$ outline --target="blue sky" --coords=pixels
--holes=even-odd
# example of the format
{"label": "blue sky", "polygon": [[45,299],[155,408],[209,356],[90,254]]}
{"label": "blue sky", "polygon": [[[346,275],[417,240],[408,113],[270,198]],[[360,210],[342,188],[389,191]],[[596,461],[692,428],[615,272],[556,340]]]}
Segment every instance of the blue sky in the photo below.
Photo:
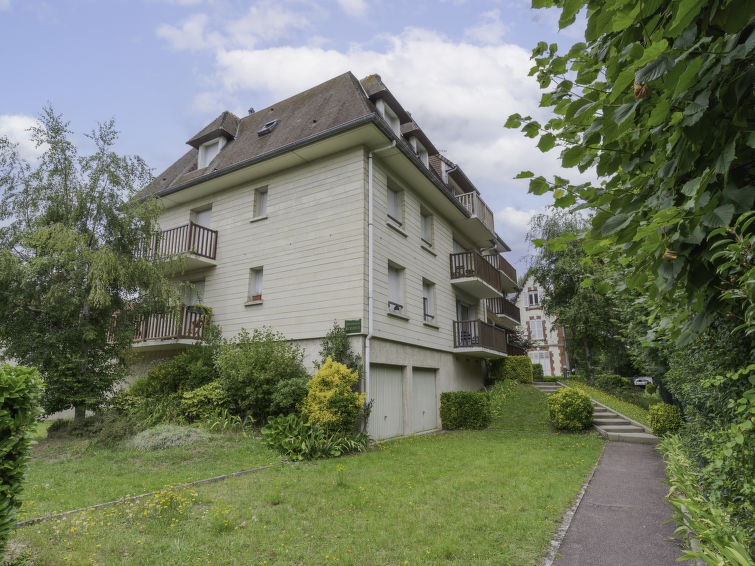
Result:
{"label": "blue sky", "polygon": [[506,117],[515,111],[540,116],[538,84],[528,76],[530,51],[540,39],[566,48],[579,39],[582,26],[557,32],[558,11],[531,9],[529,0],[460,0],[403,2],[359,0],[288,0],[245,2],[228,0],[0,0],[0,43],[6,80],[0,92],[0,133],[18,141],[27,155],[34,156],[24,131],[47,102],[68,119],[77,134],[90,130],[97,123],[114,117],[121,132],[119,151],[142,155],[158,175],[187,149],[185,142],[225,108],[243,116],[249,107],[262,108],[350,69],[360,78],[376,71],[439,149],[464,168],[496,215],[496,229],[514,250],[508,258],[523,272],[528,251],[523,239],[529,217],[549,204],[549,197],[528,196],[525,182],[511,179],[521,169],[576,178],[574,171],[560,172],[555,155],[542,155],[531,140],[503,127]]}

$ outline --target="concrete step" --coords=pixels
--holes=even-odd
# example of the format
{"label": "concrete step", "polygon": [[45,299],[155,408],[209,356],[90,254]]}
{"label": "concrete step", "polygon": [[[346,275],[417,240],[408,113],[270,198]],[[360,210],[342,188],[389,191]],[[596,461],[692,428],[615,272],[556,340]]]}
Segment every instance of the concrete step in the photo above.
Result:
{"label": "concrete step", "polygon": [[643,433],[646,431],[639,426],[633,425],[625,421],[625,424],[619,424],[597,425],[602,429],[607,432],[630,433]]}
{"label": "concrete step", "polygon": [[651,434],[643,432],[629,433],[625,433],[607,432],[606,435],[609,440],[614,441],[642,444],[656,444],[659,442],[659,438]]}
{"label": "concrete step", "polygon": [[593,417],[593,423],[600,426],[605,425],[626,425],[631,424],[623,418],[612,416],[599,417]]}

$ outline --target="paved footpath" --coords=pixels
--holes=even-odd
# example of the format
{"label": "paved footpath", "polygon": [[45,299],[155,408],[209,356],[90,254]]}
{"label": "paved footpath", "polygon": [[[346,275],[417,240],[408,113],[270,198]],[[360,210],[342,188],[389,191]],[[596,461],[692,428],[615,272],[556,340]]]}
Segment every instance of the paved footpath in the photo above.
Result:
{"label": "paved footpath", "polygon": [[653,446],[620,442],[608,442],[603,455],[560,546],[554,566],[662,566],[678,564],[676,560],[683,553],[674,538],[674,523],[663,523],[672,517],[672,507],[663,499],[667,492],[666,484],[658,483],[665,478],[663,461]]}

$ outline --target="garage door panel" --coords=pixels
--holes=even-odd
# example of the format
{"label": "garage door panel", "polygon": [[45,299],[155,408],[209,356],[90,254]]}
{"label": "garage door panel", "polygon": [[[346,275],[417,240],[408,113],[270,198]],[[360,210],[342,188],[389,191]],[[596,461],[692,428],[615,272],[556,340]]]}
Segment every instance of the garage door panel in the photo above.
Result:
{"label": "garage door panel", "polygon": [[371,437],[377,440],[395,437],[403,435],[403,381],[402,368],[398,366],[385,366],[372,364],[370,374],[370,398],[374,401],[368,423],[368,432]]}
{"label": "garage door panel", "polygon": [[437,428],[437,405],[436,382],[436,371],[433,369],[413,368],[412,381],[413,385],[412,406],[412,420],[413,432],[421,432]]}

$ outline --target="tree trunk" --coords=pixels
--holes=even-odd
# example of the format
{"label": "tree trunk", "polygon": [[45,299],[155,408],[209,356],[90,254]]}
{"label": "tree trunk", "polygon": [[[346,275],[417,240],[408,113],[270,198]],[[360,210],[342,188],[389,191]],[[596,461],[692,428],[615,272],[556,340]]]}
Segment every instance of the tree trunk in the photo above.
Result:
{"label": "tree trunk", "polygon": [[588,340],[583,338],[583,344],[585,352],[585,359],[587,371],[587,378],[592,379],[591,352]]}
{"label": "tree trunk", "polygon": [[80,405],[75,405],[74,408],[74,422],[78,422],[84,419],[86,414],[86,410],[84,406]]}

